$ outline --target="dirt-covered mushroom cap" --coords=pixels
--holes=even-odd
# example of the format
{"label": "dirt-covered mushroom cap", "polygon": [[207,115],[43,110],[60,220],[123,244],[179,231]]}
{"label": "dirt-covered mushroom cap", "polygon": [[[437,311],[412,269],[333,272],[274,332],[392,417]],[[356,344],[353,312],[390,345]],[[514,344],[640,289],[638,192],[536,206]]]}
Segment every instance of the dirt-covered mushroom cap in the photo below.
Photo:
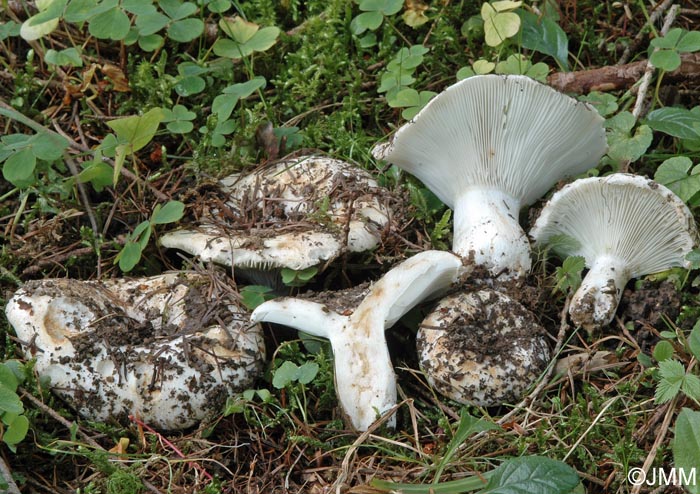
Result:
{"label": "dirt-covered mushroom cap", "polygon": [[413,120],[400,128],[389,142],[378,146],[372,151],[375,157],[393,163],[417,177],[447,205],[454,210],[454,231],[453,250],[464,257],[473,253],[476,262],[489,268],[492,274],[523,275],[531,266],[529,242],[518,221],[519,211],[543,195],[560,179],[580,173],[596,165],[607,148],[603,119],[594,109],[525,76],[484,75],[467,78],[449,87],[429,102]]}
{"label": "dirt-covered mushroom cap", "polygon": [[676,267],[688,267],[686,256],[697,243],[697,232],[693,216],[683,201],[667,188],[644,177],[622,173],[577,180],[558,191],[544,207],[530,234],[537,244],[548,245],[561,257],[582,256],[589,270],[570,303],[570,314],[574,323],[589,330],[608,324],[614,316],[624,287],[630,279]]}
{"label": "dirt-covered mushroom cap", "polygon": [[263,369],[265,354],[261,328],[257,325],[251,325],[247,314],[239,308],[233,294],[218,290],[209,275],[169,273],[159,276],[140,279],[97,281],[50,279],[27,282],[9,301],[6,308],[7,318],[21,342],[26,358],[36,358],[35,370],[41,378],[50,378],[50,388],[87,419],[97,421],[124,420],[132,413],[154,427],[166,429],[179,429],[192,426],[209,414],[218,413],[227,397],[250,386]]}
{"label": "dirt-covered mushroom cap", "polygon": [[517,402],[544,371],[550,360],[545,330],[536,320],[533,314],[516,301],[499,292],[491,290],[480,290],[469,292],[460,292],[442,299],[432,312],[422,322],[417,335],[417,346],[421,367],[431,385],[442,394],[460,403],[484,406],[492,406]]}
{"label": "dirt-covered mushroom cap", "polygon": [[197,228],[174,231],[161,236],[160,243],[165,247],[179,249],[205,260],[223,264],[244,270],[257,269],[267,270],[285,268],[301,270],[333,260],[344,252],[361,252],[375,248],[379,243],[390,219],[388,191],[378,185],[368,172],[359,167],[340,160],[319,156],[304,156],[285,160],[257,169],[249,173],[231,175],[221,180],[220,188],[225,200],[203,213]]}
{"label": "dirt-covered mushroom cap", "polygon": [[[253,311],[251,318],[254,322],[268,322],[285,325],[329,340],[333,351],[336,389],[341,407],[352,428],[365,431],[376,419],[378,415],[389,411],[396,403],[396,385],[394,372],[385,337],[384,331],[418,303],[432,296],[438,296],[452,286],[465,271],[460,258],[448,252],[424,251],[394,267],[366,291],[353,291],[347,294],[338,294],[330,304],[324,299],[318,301],[300,298],[284,297],[264,302]],[[389,426],[395,425],[395,416],[386,420]]]}

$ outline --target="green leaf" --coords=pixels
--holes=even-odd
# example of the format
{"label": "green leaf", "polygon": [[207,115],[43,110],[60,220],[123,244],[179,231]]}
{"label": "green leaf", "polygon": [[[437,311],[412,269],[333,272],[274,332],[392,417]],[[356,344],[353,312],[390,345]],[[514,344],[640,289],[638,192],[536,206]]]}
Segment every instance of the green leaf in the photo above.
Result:
{"label": "green leaf", "polygon": [[20,414],[24,412],[23,404],[15,391],[3,383],[0,383],[0,412]]}
{"label": "green leaf", "polygon": [[495,69],[496,65],[495,63],[482,59],[480,59],[475,61],[472,65],[474,74],[482,75],[487,74],[491,72]]}
{"label": "green leaf", "polygon": [[128,152],[131,153],[135,152],[147,145],[153,138],[164,115],[160,108],[154,108],[141,116],[131,116],[118,119],[107,122],[107,125],[114,130],[120,143],[128,144]]}
{"label": "green leaf", "polygon": [[161,224],[175,223],[183,217],[185,205],[181,201],[170,200],[162,208],[157,205],[151,216],[151,223],[156,225]]}
{"label": "green leaf", "polygon": [[138,44],[140,48],[146,52],[151,52],[156,50],[164,45],[164,39],[161,35],[155,34],[146,36],[142,36],[138,38]]}
{"label": "green leaf", "polygon": [[662,49],[652,53],[648,60],[655,68],[669,72],[676,70],[681,64],[681,58],[678,52],[674,50],[668,50]]}
{"label": "green leaf", "polygon": [[26,416],[22,415],[17,415],[8,426],[3,435],[2,439],[12,451],[15,451],[14,446],[24,440],[29,430],[29,422]]}
{"label": "green leaf", "polygon": [[523,10],[520,14],[522,21],[522,38],[521,42],[523,47],[532,50],[548,55],[554,58],[562,70],[568,71],[568,39],[562,28],[552,19],[546,16],[539,19],[536,14]]}
{"label": "green leaf", "polygon": [[3,168],[3,177],[15,186],[20,188],[24,188],[30,185],[34,181],[32,180],[36,164],[36,157],[30,148],[26,148],[11,155],[5,162]]}
{"label": "green leaf", "polygon": [[68,147],[68,141],[60,135],[46,132],[42,132],[34,135],[28,142],[33,153],[37,158],[47,161],[54,161],[62,158],[64,152]]}
{"label": "green leaf", "polygon": [[608,152],[608,156],[614,161],[619,163],[636,161],[644,154],[651,144],[653,137],[652,130],[646,125],[639,125],[634,133],[631,132],[635,124],[635,119],[631,113],[624,110],[606,121],[606,127],[608,128],[607,137],[609,147]]}
{"label": "green leaf", "polygon": [[578,99],[593,105],[601,116],[605,117],[612,114],[618,110],[617,98],[613,95],[608,93],[604,93],[596,91],[592,91],[587,95],[580,96]]}
{"label": "green leaf", "polygon": [[58,25],[59,19],[67,3],[67,0],[47,0],[43,2],[37,2],[37,6],[39,13],[27,19],[20,27],[20,36],[27,41],[37,40],[55,30]]}
{"label": "green leaf", "polygon": [[92,12],[97,4],[97,0],[71,0],[66,7],[64,14],[64,21],[71,23],[79,23],[88,20],[93,14]]}
{"label": "green leaf", "polygon": [[259,305],[275,296],[272,287],[256,285],[248,285],[240,289],[241,300],[243,304],[248,310],[252,311]]}
{"label": "green leaf", "polygon": [[199,19],[184,19],[175,22],[169,26],[167,33],[169,38],[177,42],[188,42],[198,37],[203,33],[204,27],[204,23]]}
{"label": "green leaf", "polygon": [[119,267],[125,273],[130,271],[137,265],[141,258],[142,253],[142,249],[139,243],[132,241],[128,241],[124,246],[115,260],[118,260]]}
{"label": "green leaf", "polygon": [[257,24],[247,21],[238,15],[237,17],[230,19],[224,18],[219,21],[219,25],[223,32],[233,39],[237,44],[244,44],[250,40],[260,28]]}
{"label": "green leaf", "polygon": [[[687,408],[683,408],[676,418],[674,432],[674,437],[671,444],[673,455],[674,465],[677,469],[681,469],[688,474],[700,465],[700,412],[691,410]],[[684,487],[692,494],[700,494],[700,483],[696,482],[695,485],[690,485]]]}
{"label": "green leaf", "polygon": [[14,392],[16,392],[16,390],[19,385],[19,380],[15,373],[9,366],[4,363],[0,363],[0,384],[5,386]]}
{"label": "green leaf", "polygon": [[659,373],[661,378],[657,386],[655,394],[655,403],[660,404],[670,401],[680,392],[685,375],[685,369],[679,361],[671,359],[659,362]]}
{"label": "green leaf", "polygon": [[182,2],[179,0],[159,0],[159,6],[168,16],[174,20],[179,20],[194,14],[199,8],[193,3],[189,2]]}
{"label": "green leaf", "polygon": [[206,85],[206,81],[202,77],[196,76],[187,76],[178,80],[174,87],[175,91],[181,96],[189,96],[200,93],[205,89]]}
{"label": "green leaf", "polygon": [[282,389],[298,379],[299,371],[299,367],[294,363],[290,361],[284,361],[280,367],[275,370],[272,382],[273,386],[277,389]]}
{"label": "green leaf", "polygon": [[379,12],[384,15],[388,16],[393,15],[399,12],[403,6],[404,2],[403,0],[362,0],[359,4],[360,10],[368,12],[371,11]]}
{"label": "green leaf", "polygon": [[170,21],[169,18],[161,13],[157,11],[147,15],[141,15],[136,18],[135,26],[137,27],[140,35],[143,36],[148,36],[156,33],[166,27]]}
{"label": "green leaf", "polygon": [[81,67],[83,64],[78,48],[72,47],[59,51],[51,49],[47,50],[45,57],[45,61],[50,64],[62,66],[66,66]]}
{"label": "green leaf", "polygon": [[683,35],[677,43],[676,47],[679,52],[693,52],[700,51],[700,31],[685,31]]}
{"label": "green leaf", "polygon": [[287,268],[283,268],[280,273],[281,273],[282,280],[285,285],[298,287],[307,284],[318,272],[318,267],[314,266],[301,270],[295,270]]}
{"label": "green leaf", "polygon": [[700,114],[696,113],[684,108],[670,107],[665,107],[650,112],[646,118],[645,123],[654,130],[663,132],[669,135],[683,139],[696,139],[700,138]]}
{"label": "green leaf", "polygon": [[672,358],[674,353],[674,349],[672,344],[669,341],[663,340],[657,343],[653,351],[653,357],[657,362],[661,362]]}
{"label": "green leaf", "polygon": [[695,401],[700,403],[700,379],[698,376],[691,374],[686,374],[681,387],[682,392],[689,397]]}
{"label": "green leaf", "polygon": [[90,34],[96,38],[101,39],[109,39],[117,41],[125,39],[130,29],[130,21],[127,15],[119,8],[115,7],[90,19],[89,28]]}
{"label": "green leaf", "polygon": [[359,35],[368,30],[373,31],[380,27],[384,18],[381,13],[372,11],[373,12],[364,12],[354,17],[351,22],[350,26],[351,32],[355,35]]}
{"label": "green leaf", "polygon": [[229,118],[235,106],[239,100],[246,98],[259,89],[265,87],[266,81],[264,77],[258,76],[249,81],[228,86],[223,91],[224,94],[217,96],[212,103],[212,112],[217,114],[219,119],[222,121]]}
{"label": "green leaf", "polygon": [[581,256],[571,256],[564,259],[561,267],[557,267],[555,274],[557,281],[555,289],[564,292],[577,290],[581,283],[582,279],[582,272],[585,267],[585,259]]}
{"label": "green leaf", "polygon": [[700,321],[695,323],[695,324],[688,338],[688,343],[689,349],[693,356],[698,360],[700,360]]}
{"label": "green leaf", "polygon": [[80,183],[86,183],[90,182],[95,190],[98,192],[102,191],[105,187],[112,184],[113,174],[113,168],[106,163],[99,161],[89,162],[88,166],[79,173],[77,178]]}
{"label": "green leaf", "polygon": [[297,377],[298,382],[305,385],[310,383],[317,376],[319,369],[319,365],[315,362],[306,362],[299,367]]}
{"label": "green leaf", "polygon": [[580,480],[575,470],[562,462],[539,456],[526,456],[507,460],[498,467],[490,478],[481,494],[568,494],[579,484]]}
{"label": "green leaf", "polygon": [[677,195],[685,202],[690,201],[700,190],[700,174],[697,166],[689,175],[692,165],[692,161],[688,158],[684,156],[677,156],[665,160],[657,169],[654,176],[654,180],[666,186]]}
{"label": "green leaf", "polygon": [[519,32],[521,23],[520,17],[516,13],[510,12],[512,5],[519,5],[523,2],[495,2],[491,4],[484,2],[481,9],[481,16],[484,21],[485,40],[487,45],[493,47],[499,46],[506,39],[514,36]]}

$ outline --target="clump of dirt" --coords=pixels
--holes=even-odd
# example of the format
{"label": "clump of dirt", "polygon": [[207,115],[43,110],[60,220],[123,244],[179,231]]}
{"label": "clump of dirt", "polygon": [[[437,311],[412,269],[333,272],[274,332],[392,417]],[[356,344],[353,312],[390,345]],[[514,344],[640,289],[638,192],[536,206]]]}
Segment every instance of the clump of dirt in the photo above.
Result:
{"label": "clump of dirt", "polygon": [[634,290],[628,288],[624,292],[618,312],[619,317],[625,322],[632,321],[636,329],[644,325],[657,326],[661,321],[662,315],[674,321],[680,313],[681,299],[680,294],[672,282],[666,281],[655,283],[643,280],[641,288]]}

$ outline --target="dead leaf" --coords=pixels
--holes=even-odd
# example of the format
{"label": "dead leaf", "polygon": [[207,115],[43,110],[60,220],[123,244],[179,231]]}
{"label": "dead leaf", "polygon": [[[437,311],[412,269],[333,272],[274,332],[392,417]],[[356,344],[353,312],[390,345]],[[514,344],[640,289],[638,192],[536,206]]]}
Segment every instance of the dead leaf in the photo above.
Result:
{"label": "dead leaf", "polygon": [[406,0],[404,13],[402,14],[402,18],[407,25],[414,28],[418,27],[426,23],[430,20],[425,14],[429,7],[419,0]]}

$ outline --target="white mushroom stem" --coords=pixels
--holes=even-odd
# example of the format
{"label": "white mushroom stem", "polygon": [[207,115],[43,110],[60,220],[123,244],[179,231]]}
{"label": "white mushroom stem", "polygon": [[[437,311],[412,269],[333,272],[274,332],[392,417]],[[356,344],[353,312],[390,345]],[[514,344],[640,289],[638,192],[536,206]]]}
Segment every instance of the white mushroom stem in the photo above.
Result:
{"label": "white mushroom stem", "polygon": [[[457,280],[463,265],[457,256],[446,252],[428,251],[419,254],[393,268],[372,286],[368,294],[351,315],[341,315],[329,309],[324,305],[309,300],[285,298],[265,302],[256,308],[251,317],[254,322],[270,322],[285,325],[329,340],[333,349],[336,387],[340,404],[352,427],[361,431],[366,430],[378,417],[396,405],[396,391],[395,376],[384,334],[385,328],[392,326],[396,321],[418,303],[447,289]],[[386,423],[392,428],[395,424],[395,418],[391,416]]]}
{"label": "white mushroom stem", "polygon": [[627,264],[623,259],[610,255],[603,255],[595,259],[581,285],[572,298],[570,306],[570,313],[573,323],[588,330],[606,325],[612,321],[619,303],[623,289],[632,276]]}
{"label": "white mushroom stem", "polygon": [[520,273],[527,272],[531,266],[529,241],[518,220],[518,216],[521,205],[519,200],[501,190],[495,189],[470,188],[455,201],[453,251],[466,258],[473,254],[475,263],[479,265],[487,265],[494,274],[506,273],[510,270]]}

